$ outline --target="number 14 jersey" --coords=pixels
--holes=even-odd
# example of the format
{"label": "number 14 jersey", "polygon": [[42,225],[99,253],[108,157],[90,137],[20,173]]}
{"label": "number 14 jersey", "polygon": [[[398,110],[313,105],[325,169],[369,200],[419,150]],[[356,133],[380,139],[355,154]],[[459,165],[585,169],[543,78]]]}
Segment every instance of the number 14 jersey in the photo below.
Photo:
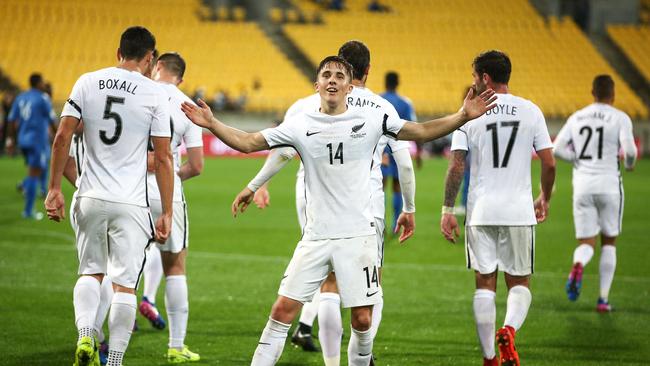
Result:
{"label": "number 14 jersey", "polygon": [[451,150],[468,150],[470,161],[470,180],[467,207],[466,225],[471,226],[489,225],[510,226],[535,225],[536,221],[533,205],[531,182],[531,162],[533,150],[538,151],[553,147],[542,112],[535,104],[523,98],[508,94],[498,94],[497,106],[482,116],[469,122],[453,133]]}
{"label": "number 14 jersey", "polygon": [[150,136],[171,137],[169,104],[167,95],[160,85],[138,73],[115,67],[111,67],[82,75],[75,84],[70,96],[63,109],[62,116],[71,116],[84,121],[83,136],[86,149],[84,163],[79,181],[78,196],[148,207],[146,174],[148,141]]}

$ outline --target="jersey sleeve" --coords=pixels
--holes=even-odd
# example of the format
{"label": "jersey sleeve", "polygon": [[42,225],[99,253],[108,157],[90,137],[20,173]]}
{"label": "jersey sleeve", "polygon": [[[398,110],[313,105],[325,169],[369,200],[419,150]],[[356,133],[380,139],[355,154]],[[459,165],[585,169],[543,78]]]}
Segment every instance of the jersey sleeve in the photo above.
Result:
{"label": "jersey sleeve", "polygon": [[570,117],[565,124],[561,129],[555,139],[554,144],[554,154],[555,156],[567,161],[573,161],[575,158],[575,154],[570,144],[571,140],[571,129],[570,127],[573,117]]}
{"label": "jersey sleeve", "polygon": [[400,150],[409,149],[410,147],[410,142],[408,141],[389,139],[387,139],[387,143],[393,153]]}
{"label": "jersey sleeve", "polygon": [[460,128],[453,132],[451,146],[450,151],[458,150],[462,150],[467,151],[469,150],[468,138],[467,134],[466,127]]}
{"label": "jersey sleeve", "polygon": [[61,117],[70,116],[78,119],[82,119],[82,113],[84,106],[84,98],[85,84],[87,79],[86,75],[82,75],[76,82],[69,97],[64,105],[61,115]]}
{"label": "jersey sleeve", "polygon": [[398,114],[394,107],[387,102],[382,109],[378,109],[383,113],[382,120],[382,134],[387,136],[393,139],[396,139],[397,135],[407,121],[401,119]]}
{"label": "jersey sleeve", "polygon": [[624,113],[621,123],[619,133],[619,142],[623,151],[625,158],[624,163],[626,168],[630,168],[634,166],[638,152],[634,140],[633,130],[632,123],[631,119]]}
{"label": "jersey sleeve", "polygon": [[264,129],[261,132],[270,148],[275,148],[285,146],[294,146],[296,139],[296,133],[293,121],[293,118],[285,121],[277,127]]}
{"label": "jersey sleeve", "polygon": [[153,114],[153,119],[150,132],[150,136],[157,137],[171,137],[171,123],[169,98],[162,88],[159,88],[156,96],[158,103],[154,105]]}
{"label": "jersey sleeve", "polygon": [[553,144],[550,138],[544,116],[540,109],[537,106],[533,105],[531,109],[535,119],[535,133],[533,142],[533,146],[536,151],[553,148]]}
{"label": "jersey sleeve", "polygon": [[201,147],[203,146],[202,129],[198,126],[191,122],[189,123],[188,128],[184,137],[184,141],[186,148]]}

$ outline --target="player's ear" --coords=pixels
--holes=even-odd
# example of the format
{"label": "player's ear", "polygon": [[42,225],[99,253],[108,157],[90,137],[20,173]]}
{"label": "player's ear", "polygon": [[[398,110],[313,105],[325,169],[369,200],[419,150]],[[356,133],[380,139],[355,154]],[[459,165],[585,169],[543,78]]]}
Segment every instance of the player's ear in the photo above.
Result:
{"label": "player's ear", "polygon": [[122,60],[122,57],[121,50],[118,48],[116,52],[116,55],[118,62]]}
{"label": "player's ear", "polygon": [[346,94],[350,94],[352,91],[354,87],[352,84],[348,84],[348,89],[346,93]]}
{"label": "player's ear", "polygon": [[319,86],[318,82],[314,82],[314,87],[317,93],[319,90]]}

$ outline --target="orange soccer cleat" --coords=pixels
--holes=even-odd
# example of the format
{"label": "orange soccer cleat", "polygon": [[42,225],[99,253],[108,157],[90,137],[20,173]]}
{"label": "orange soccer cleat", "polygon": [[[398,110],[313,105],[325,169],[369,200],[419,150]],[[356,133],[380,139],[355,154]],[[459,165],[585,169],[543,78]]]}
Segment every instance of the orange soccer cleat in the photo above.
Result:
{"label": "orange soccer cleat", "polygon": [[496,339],[498,346],[499,350],[499,354],[500,364],[503,366],[520,366],[519,357],[515,345],[515,329],[509,326],[504,326],[497,331],[496,335]]}

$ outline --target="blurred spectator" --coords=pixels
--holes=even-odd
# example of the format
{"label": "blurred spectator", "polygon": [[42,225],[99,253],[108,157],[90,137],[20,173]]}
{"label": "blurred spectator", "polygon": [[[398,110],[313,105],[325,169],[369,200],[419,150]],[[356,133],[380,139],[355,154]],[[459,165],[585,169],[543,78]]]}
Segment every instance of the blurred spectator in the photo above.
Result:
{"label": "blurred spectator", "polygon": [[379,0],[374,0],[369,2],[368,7],[368,11],[373,12],[390,12],[391,10],[389,6],[382,4],[381,4]]}
{"label": "blurred spectator", "polygon": [[4,92],[2,99],[2,126],[0,130],[0,156],[7,154],[13,156],[16,154],[13,148],[10,149],[6,149],[6,141],[9,136],[9,119],[8,119],[11,107],[16,96],[17,92],[15,89],[11,89]]}
{"label": "blurred spectator", "polygon": [[200,87],[196,89],[193,96],[192,95],[192,100],[196,103],[197,103],[199,99],[206,101],[205,94],[205,89],[204,87]]}
{"label": "blurred spectator", "polygon": [[216,111],[223,111],[226,107],[227,103],[227,99],[226,92],[222,89],[216,92],[213,99],[212,108]]}

